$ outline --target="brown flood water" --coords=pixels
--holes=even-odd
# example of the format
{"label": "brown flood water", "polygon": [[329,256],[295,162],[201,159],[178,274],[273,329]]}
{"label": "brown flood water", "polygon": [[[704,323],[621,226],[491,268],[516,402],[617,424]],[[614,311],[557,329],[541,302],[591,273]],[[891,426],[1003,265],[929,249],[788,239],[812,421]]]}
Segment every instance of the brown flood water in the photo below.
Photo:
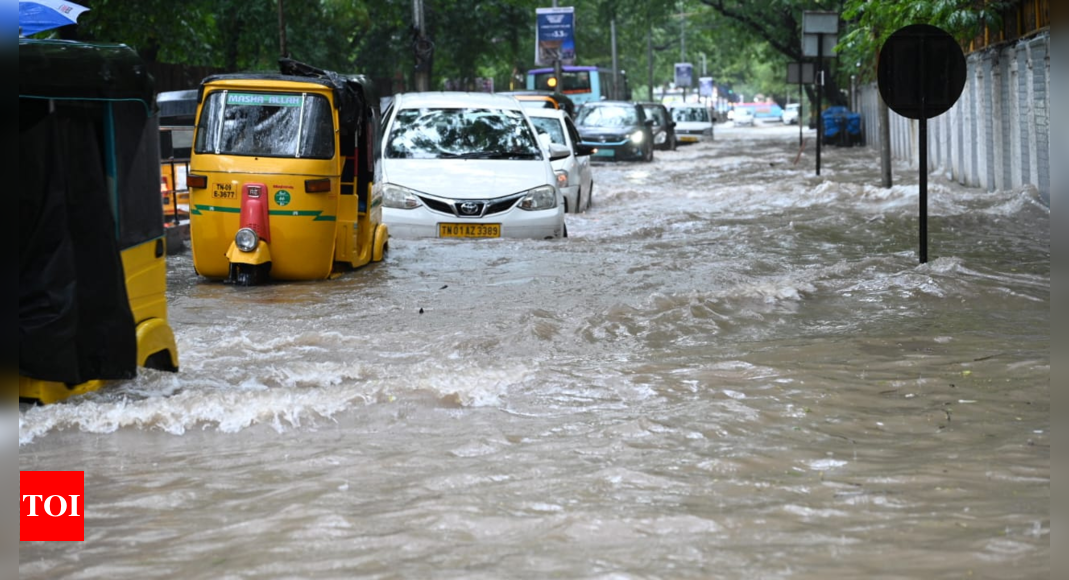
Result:
{"label": "brown flood water", "polygon": [[796,164],[797,128],[720,128],[716,142],[657,153],[654,163],[597,165],[593,209],[568,219],[570,238],[558,241],[394,240],[386,261],[331,281],[236,288],[196,278],[188,252],[172,259],[169,276],[172,321],[183,365],[179,374],[151,373],[61,405],[19,409],[20,470],[85,470],[85,542],[19,544],[20,578],[591,578],[1046,578],[1050,576],[1050,214],[1033,190],[981,192],[931,177],[929,264],[917,264],[917,170],[895,167],[896,187],[879,189],[876,151],[825,147],[818,178],[811,149]]}

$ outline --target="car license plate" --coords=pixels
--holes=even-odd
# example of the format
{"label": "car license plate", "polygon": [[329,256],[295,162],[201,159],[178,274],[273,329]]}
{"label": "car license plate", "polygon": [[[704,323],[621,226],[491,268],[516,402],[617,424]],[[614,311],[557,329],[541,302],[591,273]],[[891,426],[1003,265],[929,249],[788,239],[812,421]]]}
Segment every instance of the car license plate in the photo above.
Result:
{"label": "car license plate", "polygon": [[615,157],[615,150],[607,148],[598,148],[596,152],[595,151],[595,156],[604,157]]}
{"label": "car license plate", "polygon": [[486,224],[469,224],[447,223],[439,223],[439,237],[446,238],[500,238],[501,225],[496,223]]}
{"label": "car license plate", "polygon": [[698,137],[694,136],[681,136],[680,139],[681,142],[696,142],[698,141]]}

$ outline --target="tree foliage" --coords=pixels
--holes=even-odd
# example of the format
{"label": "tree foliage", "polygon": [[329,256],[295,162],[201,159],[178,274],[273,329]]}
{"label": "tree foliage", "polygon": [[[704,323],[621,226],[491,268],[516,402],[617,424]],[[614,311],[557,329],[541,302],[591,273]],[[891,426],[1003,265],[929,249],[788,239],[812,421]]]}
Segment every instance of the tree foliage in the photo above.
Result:
{"label": "tree foliage", "polygon": [[[644,98],[649,86],[665,86],[673,80],[674,63],[686,60],[700,73],[703,60],[707,76],[748,96],[759,93],[781,98],[797,88],[785,83],[787,63],[802,60],[801,37],[802,14],[809,9],[842,13],[839,58],[827,60],[843,83],[851,75],[874,70],[875,52],[889,34],[902,25],[924,21],[944,28],[963,41],[976,33],[984,23],[993,23],[1008,1],[929,0],[575,0],[577,53],[580,64],[612,65],[611,28],[615,22],[617,62],[627,76],[637,98]],[[400,77],[399,85],[412,86],[415,58],[412,0],[185,0],[179,5],[170,0],[84,0],[91,8],[67,34],[81,39],[128,43],[150,61],[218,67],[227,70],[273,70],[282,50],[279,29],[279,9],[281,5],[287,52],[291,57],[331,70],[366,74],[386,83]],[[423,0],[427,30],[422,32],[431,42],[431,87],[440,89],[447,78],[467,82],[479,77],[492,77],[498,90],[518,87],[524,71],[534,65],[535,9],[552,4],[545,0]],[[825,88],[826,103],[844,100],[835,82]]]}
{"label": "tree foliage", "polygon": [[979,35],[985,25],[996,26],[1001,22],[1001,13],[1014,3],[1009,1],[991,0],[980,2],[972,0],[900,0],[892,2],[880,2],[868,0],[845,0],[843,16],[850,24],[848,31],[841,41],[840,48],[847,57],[859,64],[864,78],[869,79],[874,78],[879,50],[890,35],[902,27],[912,24],[929,24],[943,29],[963,44]]}

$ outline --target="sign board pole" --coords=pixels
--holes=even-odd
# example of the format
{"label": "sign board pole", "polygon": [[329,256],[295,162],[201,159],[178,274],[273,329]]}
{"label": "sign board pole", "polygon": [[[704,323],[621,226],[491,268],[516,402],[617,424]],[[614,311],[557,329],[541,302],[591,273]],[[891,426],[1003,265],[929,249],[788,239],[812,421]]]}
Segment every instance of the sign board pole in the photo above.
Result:
{"label": "sign board pole", "polygon": [[821,168],[821,144],[823,135],[822,104],[822,95],[824,83],[823,48],[823,34],[818,32],[817,37],[818,48],[816,82],[817,92],[816,106],[817,118],[816,122],[817,128],[816,155],[816,175],[819,176]]}
{"label": "sign board pole", "polygon": [[[804,146],[803,131],[803,120],[804,122],[803,111],[804,108],[803,103],[803,86],[801,82],[799,84],[799,105],[798,120],[797,120],[799,127],[799,146],[800,150]],[[800,72],[803,67],[800,62],[799,66]]]}
{"label": "sign board pole", "polygon": [[[919,127],[919,166],[920,170],[919,181],[919,262],[923,264],[928,262],[928,189],[927,185],[928,165],[927,143],[928,139],[927,132],[927,96],[922,92],[919,99],[920,112]],[[925,58],[926,45],[925,38],[921,36],[919,55],[919,86],[923,87],[927,86],[926,56]]]}

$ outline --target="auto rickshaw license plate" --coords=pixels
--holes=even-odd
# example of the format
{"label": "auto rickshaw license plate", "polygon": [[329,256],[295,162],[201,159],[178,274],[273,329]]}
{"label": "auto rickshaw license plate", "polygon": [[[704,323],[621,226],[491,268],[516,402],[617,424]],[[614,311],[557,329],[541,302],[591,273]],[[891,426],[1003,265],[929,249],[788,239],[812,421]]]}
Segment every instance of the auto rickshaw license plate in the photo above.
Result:
{"label": "auto rickshaw license plate", "polygon": [[501,225],[496,223],[486,224],[473,224],[439,223],[439,237],[446,238],[500,238]]}

